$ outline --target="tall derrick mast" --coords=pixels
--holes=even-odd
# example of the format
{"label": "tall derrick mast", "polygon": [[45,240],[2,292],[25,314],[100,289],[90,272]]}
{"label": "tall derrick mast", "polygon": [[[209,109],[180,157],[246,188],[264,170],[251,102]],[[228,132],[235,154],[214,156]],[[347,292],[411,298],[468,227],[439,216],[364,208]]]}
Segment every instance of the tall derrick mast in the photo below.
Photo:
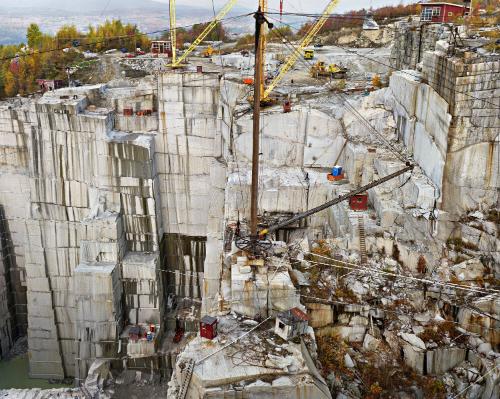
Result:
{"label": "tall derrick mast", "polygon": [[169,3],[170,28],[171,49],[172,55],[172,64],[175,65],[176,61],[176,6],[176,1],[174,0],[170,0]]}
{"label": "tall derrick mast", "polygon": [[[262,100],[265,89],[265,54],[267,42],[267,28],[265,23],[262,26],[260,37],[259,50],[261,51],[260,62],[258,67],[261,68],[260,73],[260,99]],[[259,7],[264,15],[266,15],[268,8],[268,0],[259,0]]]}

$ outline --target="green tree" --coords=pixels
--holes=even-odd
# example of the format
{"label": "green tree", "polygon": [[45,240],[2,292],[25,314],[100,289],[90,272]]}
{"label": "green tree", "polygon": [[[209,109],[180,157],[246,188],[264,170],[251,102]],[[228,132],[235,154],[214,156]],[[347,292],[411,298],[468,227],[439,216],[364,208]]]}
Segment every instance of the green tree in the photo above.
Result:
{"label": "green tree", "polygon": [[34,23],[31,23],[27,29],[27,35],[26,35],[28,46],[33,49],[35,48],[39,48],[42,42],[43,35],[38,25]]}
{"label": "green tree", "polygon": [[63,25],[56,34],[56,41],[59,47],[65,47],[73,45],[73,40],[79,40],[82,35],[77,29],[75,25]]}
{"label": "green tree", "polygon": [[274,28],[269,32],[268,36],[268,40],[281,42],[284,37],[288,40],[293,40],[294,36],[292,29],[288,26],[281,26],[279,27]]}
{"label": "green tree", "polygon": [[17,80],[15,76],[8,69],[5,73],[4,80],[4,87],[5,95],[8,97],[14,96],[17,94],[18,90]]}

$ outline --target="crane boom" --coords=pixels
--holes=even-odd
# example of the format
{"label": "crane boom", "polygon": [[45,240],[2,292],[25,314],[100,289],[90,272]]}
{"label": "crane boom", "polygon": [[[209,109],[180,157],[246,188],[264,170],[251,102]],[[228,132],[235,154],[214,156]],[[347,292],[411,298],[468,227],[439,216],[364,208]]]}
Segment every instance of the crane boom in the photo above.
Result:
{"label": "crane boom", "polygon": [[368,190],[392,179],[408,171],[412,170],[415,166],[408,162],[406,167],[402,169],[368,184],[336,198],[319,206],[304,212],[284,221],[260,231],[259,235],[263,236],[267,234],[289,225],[305,218],[325,209],[344,201],[356,195],[364,192]]}
{"label": "crane boom", "polygon": [[176,64],[176,44],[177,46],[176,37],[176,1],[174,0],[170,0],[169,3],[170,28],[171,49],[172,55],[172,64]]}
{"label": "crane boom", "polygon": [[302,55],[303,50],[311,43],[314,37],[320,30],[328,19],[333,10],[338,4],[340,0],[331,0],[321,15],[302,40],[300,44],[292,53],[288,58],[286,62],[282,67],[279,73],[263,93],[263,98],[267,98],[274,89]]}
{"label": "crane boom", "polygon": [[199,36],[198,36],[184,53],[177,61],[173,61],[172,64],[173,66],[177,66],[185,60],[206,37],[224,17],[234,6],[238,0],[230,0],[220,11],[213,21],[208,25],[206,27]]}

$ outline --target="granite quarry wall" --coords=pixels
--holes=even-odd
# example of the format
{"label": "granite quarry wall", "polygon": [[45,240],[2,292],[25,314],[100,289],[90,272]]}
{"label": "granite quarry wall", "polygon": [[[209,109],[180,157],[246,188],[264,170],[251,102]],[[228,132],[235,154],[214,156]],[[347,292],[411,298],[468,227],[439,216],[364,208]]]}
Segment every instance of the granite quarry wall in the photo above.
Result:
{"label": "granite quarry wall", "polygon": [[[168,293],[203,301],[203,313],[216,311],[222,288],[224,224],[249,217],[251,119],[240,106],[246,94],[244,86],[224,79],[217,73],[175,73],[134,81],[112,82],[107,85],[60,90],[36,99],[15,101],[0,106],[0,207],[4,213],[0,221],[0,354],[7,352],[16,336],[28,334],[32,376],[59,378],[74,376],[83,380],[94,359],[119,357],[120,335],[127,324],[163,322]],[[396,226],[411,226],[415,235],[425,232],[428,226],[410,219],[404,209],[432,210],[435,202],[442,211],[461,213],[466,210],[487,209],[498,201],[498,110],[484,102],[498,89],[492,75],[499,72],[498,61],[468,62],[448,58],[436,51],[423,54],[423,72],[393,73],[389,88],[369,96],[360,110],[380,129],[396,135],[423,171],[400,190],[406,175],[390,186],[406,203],[400,205],[386,189],[375,189],[369,196],[381,223],[366,226],[368,232]],[[360,136],[360,126],[348,115],[334,115],[303,106],[288,114],[273,110],[263,113],[260,204],[273,217],[283,217],[314,207],[342,193],[325,180],[325,171],[337,161],[345,166],[350,183],[355,187],[394,171],[399,165],[384,154],[369,152],[370,143]],[[349,240],[348,247],[356,247],[355,224],[345,206],[309,218],[309,238],[320,238],[332,232]],[[369,247],[391,249],[395,239],[379,236],[367,238]],[[402,257],[410,262],[422,249],[400,246]],[[135,115],[125,116],[123,110],[132,108]],[[304,236],[304,230],[297,229],[297,237]],[[152,111],[144,115],[136,115],[141,110]],[[461,95],[467,90],[473,97]]]}
{"label": "granite quarry wall", "polygon": [[[27,327],[30,359],[30,375],[36,377],[63,378],[69,376],[85,377],[87,369],[95,358],[116,354],[117,337],[125,320],[129,318],[122,306],[121,262],[127,253],[158,253],[159,247],[156,231],[156,207],[153,192],[154,171],[152,165],[153,140],[147,133],[131,134],[114,130],[113,110],[102,106],[105,86],[68,89],[26,103],[11,103],[2,107],[2,158],[0,202],[4,210],[2,236],[10,235],[9,246],[2,245],[2,271],[9,271],[11,292],[6,294],[4,283],[2,295],[15,298],[7,319],[2,308],[2,322],[16,320],[18,335]],[[157,303],[144,306],[154,311],[159,322],[159,307]],[[2,346],[5,351],[5,326],[2,324]],[[146,277],[156,283],[156,275]],[[130,98],[134,97],[134,90],[129,90]],[[27,323],[22,320],[27,314]]]}

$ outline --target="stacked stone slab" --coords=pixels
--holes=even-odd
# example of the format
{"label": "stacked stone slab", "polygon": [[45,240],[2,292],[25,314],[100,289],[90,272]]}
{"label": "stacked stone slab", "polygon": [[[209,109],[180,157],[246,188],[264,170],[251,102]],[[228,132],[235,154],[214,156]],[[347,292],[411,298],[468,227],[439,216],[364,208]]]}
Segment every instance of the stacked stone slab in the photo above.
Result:
{"label": "stacked stone slab", "polygon": [[155,157],[160,185],[161,196],[166,199],[162,202],[162,228],[165,233],[198,237],[206,235],[209,201],[208,194],[210,163],[213,158],[221,155],[221,148],[217,146],[218,126],[217,116],[219,92],[219,75],[214,73],[166,73],[160,76],[159,106],[160,122],[160,132],[155,141]]}
{"label": "stacked stone slab", "polygon": [[80,252],[80,264],[75,268],[74,289],[76,313],[75,322],[77,348],[76,352],[77,368],[76,374],[78,379],[84,380],[90,366],[97,358],[114,358],[118,352],[118,338],[123,326],[122,295],[122,289],[120,262],[125,252],[125,236],[120,215],[105,210],[104,212],[84,221],[86,232],[85,239],[81,241]]}
{"label": "stacked stone slab", "polygon": [[423,76],[429,84],[449,105],[448,111],[451,116],[450,128],[447,139],[447,149],[443,183],[443,208],[454,213],[472,209],[486,210],[497,204],[500,184],[499,167],[500,98],[498,94],[500,89],[500,59],[496,57],[481,57],[474,53],[457,53],[455,57],[450,57],[439,51],[424,54]]}
{"label": "stacked stone slab", "polygon": [[158,252],[151,253],[139,252],[128,252],[125,256],[122,262],[122,275],[123,287],[125,298],[125,314],[130,324],[144,323],[151,324],[159,324],[161,319],[160,310],[160,303],[163,303],[160,294],[161,287],[159,285],[160,280],[158,276],[160,272],[158,266],[159,256]]}
{"label": "stacked stone slab", "polygon": [[166,254],[162,260],[165,271],[163,275],[165,289],[182,297],[201,298],[207,229],[210,207],[215,205],[210,197],[210,184],[211,163],[222,154],[219,129],[218,108],[220,86],[219,75],[215,73],[174,73],[160,74],[159,99],[160,131],[155,141],[155,159],[160,187],[161,205],[161,221],[159,233],[166,233],[162,252]]}
{"label": "stacked stone slab", "polygon": [[[0,238],[4,240],[1,258],[3,262],[4,288],[4,298],[9,298],[9,306],[13,330],[10,336],[11,340],[26,334],[27,326],[25,255],[26,229],[25,218],[29,216],[29,191],[27,134],[31,128],[29,121],[29,104],[23,100],[18,100],[14,102],[0,106],[0,228]],[[4,350],[7,346],[6,335],[4,336]],[[4,319],[4,330],[6,327],[6,319]],[[8,306],[6,301],[3,306]]]}
{"label": "stacked stone slab", "polygon": [[[404,71],[393,73],[390,79],[390,90],[395,99],[393,106],[393,112],[397,125],[398,138],[404,143],[406,148],[413,154],[415,160],[441,191],[444,170],[448,149],[448,136],[452,118],[448,111],[448,103],[434,90],[428,85],[422,82],[418,72],[412,70],[413,77]],[[439,205],[442,200],[440,191],[436,195]]]}
{"label": "stacked stone slab", "polygon": [[391,50],[390,63],[393,68],[398,69],[416,69],[417,64],[422,61],[423,55],[426,51],[434,51],[436,42],[441,36],[449,34],[449,27],[439,24],[422,24],[418,22],[410,22],[402,21],[396,23],[392,49]]}
{"label": "stacked stone slab", "polygon": [[[474,52],[467,52],[460,48],[461,39],[454,39],[449,33],[449,27],[442,25],[423,25],[400,23],[396,25],[397,33],[391,55],[391,65],[398,69],[415,69],[418,62],[422,62],[421,75],[414,70],[397,72],[391,78],[391,89],[397,100],[394,109],[398,131],[407,148],[414,153],[415,159],[439,189],[439,201],[443,210],[459,213],[473,209],[486,210],[496,204],[498,199],[498,147],[500,120],[498,95],[500,62],[497,55],[481,56]],[[448,41],[440,39],[448,35]]]}
{"label": "stacked stone slab", "polygon": [[0,359],[6,356],[13,344],[15,337],[15,311],[13,293],[10,276],[11,260],[11,249],[10,236],[6,226],[8,225],[2,207],[0,207]]}
{"label": "stacked stone slab", "polygon": [[[28,315],[28,336],[30,359],[30,375],[37,377],[63,378],[69,376],[82,376],[94,358],[116,356],[120,330],[125,315],[122,294],[121,261],[127,251],[157,251],[159,247],[156,232],[157,185],[154,181],[156,173],[153,165],[154,133],[130,133],[114,130],[115,120],[113,111],[105,107],[114,94],[101,85],[82,88],[64,89],[24,104],[13,104],[2,109],[1,120],[0,150],[5,155],[8,147],[15,158],[1,157],[0,190],[0,204],[4,204],[5,216],[12,236],[14,261],[10,275],[19,277],[11,285],[22,294],[23,283],[27,288],[28,313],[22,309],[23,297],[15,292],[17,325],[24,326],[22,317]],[[153,92],[150,86],[148,96],[142,96],[132,87],[122,91],[120,98],[124,101],[127,93],[135,106],[144,109],[152,107]],[[137,132],[141,126],[154,126],[139,119],[128,123],[130,131]],[[83,287],[94,287],[100,291],[85,293]],[[158,290],[153,289],[145,293],[158,297]]]}

